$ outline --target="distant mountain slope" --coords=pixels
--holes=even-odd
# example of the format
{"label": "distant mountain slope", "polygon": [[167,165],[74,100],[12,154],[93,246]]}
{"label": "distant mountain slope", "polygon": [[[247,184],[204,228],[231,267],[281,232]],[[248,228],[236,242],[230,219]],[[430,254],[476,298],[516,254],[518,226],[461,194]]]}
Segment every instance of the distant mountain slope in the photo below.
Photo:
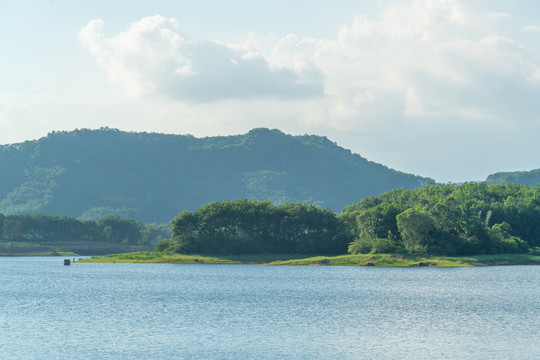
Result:
{"label": "distant mountain slope", "polygon": [[540,184],[540,169],[536,169],[529,171],[505,172],[501,172],[490,175],[487,177],[486,182],[489,184],[506,184],[515,183],[523,185],[536,185]]}
{"label": "distant mountain slope", "polygon": [[69,132],[54,132],[39,140],[10,145],[0,146],[0,214],[40,213],[75,216],[85,219],[96,219],[106,213],[114,213],[148,222],[168,222],[181,210],[194,210],[211,201],[250,198],[269,200],[276,204],[292,201],[313,204],[338,210],[367,196],[377,195],[394,188],[417,188],[430,179],[399,172],[369,161],[338,146],[324,137],[287,135],[277,130],[255,129],[244,135],[218,137],[198,138],[188,135],[171,135],[151,133],[130,133],[108,128],[97,130],[77,130]]}

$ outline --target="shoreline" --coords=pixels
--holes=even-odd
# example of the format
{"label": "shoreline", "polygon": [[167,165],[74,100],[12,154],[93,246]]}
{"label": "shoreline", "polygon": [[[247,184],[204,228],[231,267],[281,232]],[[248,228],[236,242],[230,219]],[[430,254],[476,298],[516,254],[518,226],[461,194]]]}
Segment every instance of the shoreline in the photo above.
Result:
{"label": "shoreline", "polygon": [[123,253],[139,251],[150,251],[151,247],[147,246],[129,245],[124,245],[115,243],[99,242],[80,240],[82,241],[52,241],[32,242],[14,241],[4,242],[0,246],[0,256],[12,257],[13,256],[91,256],[104,255],[114,253]]}
{"label": "shoreline", "polygon": [[104,255],[105,256],[95,256],[79,261],[85,263],[159,263],[182,264],[250,264],[270,266],[365,266],[388,267],[459,267],[482,266],[527,265],[540,265],[540,255],[524,254],[506,254],[459,256],[455,257],[443,256],[411,256],[399,254],[373,254],[306,257],[308,256],[295,254],[287,255],[278,254],[217,256],[205,255],[189,255],[157,252],[140,252]]}

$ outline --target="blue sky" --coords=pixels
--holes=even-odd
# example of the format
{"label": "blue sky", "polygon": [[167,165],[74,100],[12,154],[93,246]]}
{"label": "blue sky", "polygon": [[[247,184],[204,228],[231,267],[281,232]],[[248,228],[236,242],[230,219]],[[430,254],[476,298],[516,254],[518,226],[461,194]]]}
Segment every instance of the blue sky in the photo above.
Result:
{"label": "blue sky", "polygon": [[398,170],[434,178],[440,182],[482,180],[492,172],[539,169],[540,100],[540,4],[535,1],[384,0],[380,1],[218,1],[26,1],[0,1],[0,145],[42,137],[51,131],[108,126],[130,131],[147,131],[208,136],[244,133],[255,127],[278,128],[287,133],[323,135],[360,155]]}

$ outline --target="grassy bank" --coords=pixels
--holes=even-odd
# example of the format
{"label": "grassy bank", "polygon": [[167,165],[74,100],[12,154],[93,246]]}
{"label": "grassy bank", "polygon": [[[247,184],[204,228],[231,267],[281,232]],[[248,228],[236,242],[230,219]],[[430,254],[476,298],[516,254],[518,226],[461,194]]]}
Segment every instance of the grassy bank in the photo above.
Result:
{"label": "grassy bank", "polygon": [[202,264],[259,264],[263,265],[338,266],[372,266],[405,267],[430,266],[437,267],[485,266],[502,265],[540,265],[540,256],[527,254],[507,254],[452,257],[434,257],[409,256],[390,254],[378,254],[346,255],[331,257],[322,256],[312,257],[290,254],[291,255],[275,254],[219,256],[211,256],[189,255],[169,253],[163,253],[155,252],[139,252],[120,254],[115,254],[89,258],[81,261],[95,263],[161,263]]}
{"label": "grassy bank", "polygon": [[101,256],[97,256],[83,260],[80,262],[101,263],[159,263],[206,264],[266,264],[280,261],[284,261],[294,259],[299,259],[307,257],[302,255],[272,254],[236,255],[231,255],[227,256],[221,255],[217,256],[207,255],[191,255],[152,251],[150,252],[137,252],[118,254],[113,254]]}
{"label": "grassy bank", "polygon": [[236,263],[227,259],[222,259],[215,257],[200,256],[196,255],[173,254],[156,252],[138,252],[118,254],[113,254],[101,256],[95,256],[78,262],[101,263],[182,263],[187,264],[204,263],[219,264]]}
{"label": "grassy bank", "polygon": [[487,255],[453,257],[439,256],[424,257],[418,256],[408,256],[388,254],[365,254],[361,255],[347,255],[332,257],[316,257],[274,262],[269,265],[319,265],[342,266],[375,266],[398,267],[415,267],[422,266],[445,267],[482,266],[505,265],[540,265],[540,256],[525,254],[509,254]]}

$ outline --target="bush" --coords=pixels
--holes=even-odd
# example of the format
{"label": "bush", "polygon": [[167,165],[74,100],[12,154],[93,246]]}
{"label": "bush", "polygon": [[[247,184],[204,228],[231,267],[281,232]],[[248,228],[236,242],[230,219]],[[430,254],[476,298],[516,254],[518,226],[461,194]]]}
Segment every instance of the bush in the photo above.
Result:
{"label": "bush", "polygon": [[371,253],[391,253],[396,252],[397,248],[392,240],[383,238],[376,238],[378,239],[374,239],[372,248]]}
{"label": "bush", "polygon": [[373,238],[363,231],[362,231],[357,239],[350,243],[348,248],[348,252],[351,254],[365,254],[370,253],[373,247]]}
{"label": "bush", "polygon": [[354,241],[350,243],[348,249],[349,253],[354,254],[382,253],[390,253],[395,252],[397,248],[393,240],[385,238],[374,238],[370,236],[363,231],[358,238]]}

